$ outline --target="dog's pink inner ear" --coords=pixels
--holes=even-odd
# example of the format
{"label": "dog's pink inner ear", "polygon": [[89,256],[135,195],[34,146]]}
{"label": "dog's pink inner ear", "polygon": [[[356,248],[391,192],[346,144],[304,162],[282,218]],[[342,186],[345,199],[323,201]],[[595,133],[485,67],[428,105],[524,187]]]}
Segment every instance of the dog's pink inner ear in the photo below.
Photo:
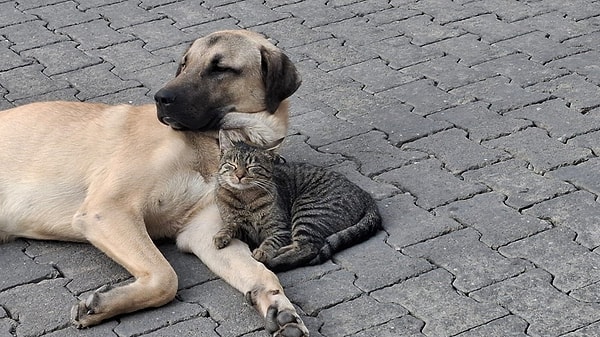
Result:
{"label": "dog's pink inner ear", "polygon": [[281,52],[269,50],[263,47],[261,50],[261,65],[266,94],[265,101],[267,110],[272,113],[276,111],[282,101],[292,95],[299,87],[301,83],[301,78],[293,64],[287,56]]}

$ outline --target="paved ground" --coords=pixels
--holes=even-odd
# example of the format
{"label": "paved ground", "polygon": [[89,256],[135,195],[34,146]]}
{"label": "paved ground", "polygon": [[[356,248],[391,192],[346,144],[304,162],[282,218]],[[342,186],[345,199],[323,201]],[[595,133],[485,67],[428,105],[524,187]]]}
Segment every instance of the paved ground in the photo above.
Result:
{"label": "paved ground", "polygon": [[[279,274],[289,296],[302,311],[313,336],[464,336],[600,336],[600,157],[600,1],[585,0],[421,0],[260,0],[232,1],[152,0],[20,1],[0,0],[0,108],[49,99],[149,103],[154,92],[175,73],[177,58],[191,40],[206,33],[223,28],[246,28],[267,34],[296,62],[305,82],[293,98],[292,130],[285,149],[288,158],[331,166],[346,174],[378,198],[384,217],[385,233],[335,256],[334,262]],[[18,241],[0,246],[0,336],[249,336],[265,336],[260,318],[243,302],[242,297],[214,276],[193,257],[177,252],[169,242],[160,246],[180,275],[180,291],[176,301],[162,308],[121,317],[91,329],[77,331],[69,326],[69,309],[78,297],[108,282],[127,281],[129,274],[88,245],[27,241]]]}

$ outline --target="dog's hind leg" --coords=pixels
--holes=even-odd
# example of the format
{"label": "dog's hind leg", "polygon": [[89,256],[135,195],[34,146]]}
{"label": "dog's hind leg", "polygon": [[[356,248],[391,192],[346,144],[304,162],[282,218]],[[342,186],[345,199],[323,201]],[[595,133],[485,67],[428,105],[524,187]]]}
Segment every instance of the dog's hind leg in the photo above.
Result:
{"label": "dog's hind leg", "polygon": [[216,204],[206,208],[195,217],[178,236],[177,241],[178,246],[181,250],[194,253],[215,273],[236,289],[246,295],[247,300],[258,310],[265,319],[265,328],[271,335],[285,337],[308,337],[308,331],[296,311],[293,305],[285,295],[282,287],[276,275],[259,262],[254,259],[247,245],[241,241],[233,239],[228,246],[217,250],[212,241],[212,237],[221,227],[221,220]]}
{"label": "dog's hind leg", "polygon": [[[73,307],[71,314],[73,323],[78,327],[85,327],[93,325],[113,316],[150,307],[157,307],[168,303],[175,297],[177,289],[177,277],[173,269],[154,244],[148,234],[142,219],[137,217],[129,212],[112,207],[97,208],[93,207],[84,207],[74,216],[73,225],[83,233],[87,240],[125,268],[135,277],[135,281],[127,285],[114,287],[106,286],[102,287]],[[105,212],[101,210],[111,210]]]}

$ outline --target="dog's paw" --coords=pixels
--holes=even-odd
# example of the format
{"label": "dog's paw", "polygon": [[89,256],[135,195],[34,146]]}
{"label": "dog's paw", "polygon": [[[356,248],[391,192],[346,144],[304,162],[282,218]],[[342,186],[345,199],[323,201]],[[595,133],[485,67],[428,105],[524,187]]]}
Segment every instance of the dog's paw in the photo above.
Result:
{"label": "dog's paw", "polygon": [[80,302],[72,307],[71,312],[71,322],[75,327],[80,328],[88,327],[99,323],[107,316],[100,311],[101,303],[101,294],[109,291],[113,287],[105,285],[95,291],[85,300]]}
{"label": "dog's paw", "polygon": [[297,313],[291,310],[284,309],[280,312],[275,305],[271,305],[268,309],[265,319],[265,328],[273,337],[308,337],[309,334],[308,330]]}
{"label": "dog's paw", "polygon": [[221,249],[229,245],[232,239],[231,235],[227,233],[221,232],[217,232],[213,237],[213,242],[215,246],[219,249]]}

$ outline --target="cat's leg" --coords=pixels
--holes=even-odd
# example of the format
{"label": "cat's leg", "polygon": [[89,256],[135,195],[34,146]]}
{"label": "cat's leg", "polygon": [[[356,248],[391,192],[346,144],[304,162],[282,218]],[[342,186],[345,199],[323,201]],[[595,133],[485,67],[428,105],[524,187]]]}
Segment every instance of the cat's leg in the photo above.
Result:
{"label": "cat's leg", "polygon": [[222,225],[221,219],[216,205],[212,205],[203,210],[191,220],[177,237],[177,245],[181,250],[193,253],[201,259],[208,268],[230,285],[244,294],[265,319],[265,328],[272,336],[291,337],[308,337],[308,331],[292,304],[284,293],[283,288],[275,274],[253,258],[247,245],[241,241],[236,239],[232,240],[228,246],[220,250],[215,247],[212,241],[212,236],[219,231]]}
{"label": "cat's leg", "polygon": [[235,231],[233,227],[229,226],[226,226],[222,228],[213,236],[213,242],[215,246],[219,249],[221,249],[229,245],[231,241],[235,236]]}
{"label": "cat's leg", "polygon": [[271,229],[271,233],[268,234],[265,240],[254,250],[252,254],[254,258],[258,261],[268,264],[269,261],[274,258],[282,246],[288,245],[291,241],[291,236],[289,232],[285,227],[286,227],[285,223],[271,223],[267,226]]}

